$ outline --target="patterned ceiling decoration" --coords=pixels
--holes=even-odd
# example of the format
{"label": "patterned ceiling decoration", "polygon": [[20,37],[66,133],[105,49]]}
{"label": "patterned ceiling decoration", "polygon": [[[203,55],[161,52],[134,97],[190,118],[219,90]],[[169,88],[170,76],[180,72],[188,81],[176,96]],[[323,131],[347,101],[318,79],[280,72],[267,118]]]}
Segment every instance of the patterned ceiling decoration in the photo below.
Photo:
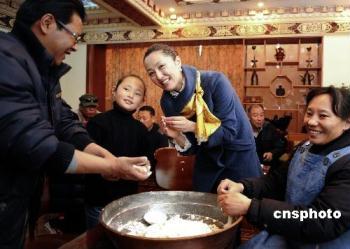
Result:
{"label": "patterned ceiling decoration", "polygon": [[119,43],[163,41],[198,40],[244,38],[260,37],[287,36],[303,35],[320,36],[326,34],[344,32],[350,33],[350,22],[309,22],[307,23],[285,23],[275,24],[271,23],[259,24],[243,24],[227,26],[193,26],[181,28],[158,28],[160,29],[145,28],[137,30],[125,30],[102,32],[86,32],[84,35],[84,40],[88,43]]}
{"label": "patterned ceiling decoration", "polygon": [[[350,4],[349,0],[318,1],[286,0],[273,1],[265,0],[267,6],[263,8],[256,7],[256,1],[250,0],[245,1],[233,0],[92,0],[83,0],[88,13],[88,18],[85,24],[83,38],[86,43],[118,43],[187,40],[230,39],[239,38],[288,36],[303,35],[320,36],[331,33],[350,33]],[[10,29],[13,23],[16,10],[22,0],[0,0],[0,29]],[[172,17],[168,9],[173,3],[176,8],[176,18]],[[299,3],[297,6],[290,3]]]}
{"label": "patterned ceiling decoration", "polygon": [[200,4],[216,3],[231,2],[244,2],[248,0],[175,0],[175,2],[179,5],[183,5]]}

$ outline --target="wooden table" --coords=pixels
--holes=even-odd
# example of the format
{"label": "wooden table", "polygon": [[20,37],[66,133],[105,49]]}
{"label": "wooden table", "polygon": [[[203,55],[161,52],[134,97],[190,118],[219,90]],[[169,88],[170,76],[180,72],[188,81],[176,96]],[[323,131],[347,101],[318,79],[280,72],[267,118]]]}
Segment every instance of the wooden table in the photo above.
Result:
{"label": "wooden table", "polygon": [[112,243],[105,233],[104,233],[103,229],[99,224],[96,228],[89,230],[67,243],[60,247],[58,248],[61,249],[111,249],[115,249]]}

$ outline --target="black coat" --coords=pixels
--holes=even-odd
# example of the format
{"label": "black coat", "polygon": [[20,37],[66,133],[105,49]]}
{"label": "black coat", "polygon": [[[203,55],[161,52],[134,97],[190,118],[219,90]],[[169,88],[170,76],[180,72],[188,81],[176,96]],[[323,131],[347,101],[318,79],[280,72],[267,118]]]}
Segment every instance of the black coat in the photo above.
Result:
{"label": "black coat", "polygon": [[148,131],[149,141],[149,146],[151,155],[150,159],[152,167],[154,167],[156,162],[155,158],[154,157],[154,152],[159,148],[166,147],[170,146],[169,145],[168,137],[165,135],[160,133],[158,124],[154,123],[152,129]]}
{"label": "black coat", "polygon": [[[92,138],[100,145],[111,152],[114,155],[118,157],[123,156],[133,157],[138,156],[149,156],[149,145],[147,131],[146,127],[140,122],[133,118],[132,113],[124,111],[116,105],[114,105],[114,109],[97,115],[88,121],[87,129]],[[102,207],[114,200],[124,196],[136,193],[137,189],[137,182],[125,180],[111,181],[106,180],[100,175],[91,174],[85,176],[86,184],[85,192],[87,205]]]}
{"label": "black coat", "polygon": [[[283,201],[285,196],[288,168],[286,167],[280,167],[269,174],[260,178],[243,180],[244,188],[244,194],[253,199],[252,200],[247,216],[249,222],[267,230],[272,233],[283,235],[288,239],[299,240],[307,242],[321,242],[330,240],[335,238],[349,229],[350,225],[350,200],[349,196],[350,190],[350,155],[346,155],[335,162],[328,170],[326,175],[324,188],[315,200],[308,206],[290,204]],[[330,209],[341,211],[341,218],[337,220],[333,219],[307,219],[302,222],[292,219],[282,221],[273,217],[274,210],[307,210],[310,208],[317,211]],[[326,155],[331,152],[350,145],[350,131],[346,131],[342,136],[328,144],[323,146],[318,146],[314,145],[310,148],[310,152],[322,155]]]}
{"label": "black coat", "polygon": [[[286,140],[277,130],[274,125],[269,122],[270,121],[265,121],[262,128],[255,139],[258,156],[261,164],[269,165],[273,167],[273,168],[277,166],[278,166],[278,162],[279,158],[286,150],[287,141]],[[273,155],[273,157],[271,161],[264,161],[263,157],[264,156],[262,155],[267,152],[271,152]]]}
{"label": "black coat", "polygon": [[86,132],[79,122],[73,120],[73,115],[68,106],[61,98],[61,88],[58,79],[70,69],[67,65],[53,66],[53,59],[44,48],[30,30],[23,27],[17,26],[10,34],[0,33],[0,157],[0,248],[20,248],[25,230],[24,226],[28,208],[43,171],[51,170],[64,173],[72,159],[75,147],[82,150],[91,141]]}

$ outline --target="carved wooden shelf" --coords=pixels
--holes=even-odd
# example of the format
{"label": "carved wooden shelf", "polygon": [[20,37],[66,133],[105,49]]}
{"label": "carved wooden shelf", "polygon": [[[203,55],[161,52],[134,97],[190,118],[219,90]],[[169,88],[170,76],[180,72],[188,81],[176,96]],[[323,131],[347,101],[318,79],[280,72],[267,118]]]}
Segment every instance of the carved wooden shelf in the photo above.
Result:
{"label": "carved wooden shelf", "polygon": [[[267,69],[263,68],[257,68],[254,70],[259,71],[264,71]],[[248,71],[253,71],[253,68],[246,68],[243,70]]]}
{"label": "carved wooden shelf", "polygon": [[247,88],[268,88],[271,86],[261,85],[247,85],[243,87]]}
{"label": "carved wooden shelf", "polygon": [[293,85],[294,88],[311,88],[320,87],[320,85]]}
{"label": "carved wooden shelf", "polygon": [[[265,108],[270,109],[268,115],[271,117],[283,115],[284,111],[289,111],[293,112],[293,117],[287,132],[300,132],[303,125],[303,115],[302,111],[306,107],[298,105],[305,102],[305,97],[309,90],[321,86],[322,68],[322,38],[313,38],[315,39],[302,38],[290,39],[286,38],[283,42],[269,39],[263,39],[259,42],[255,40],[246,43],[244,66],[243,72],[244,74],[244,93],[245,97],[253,96],[262,98]],[[285,53],[282,63],[276,60],[278,56],[277,44],[284,49]],[[255,69],[257,75],[253,74],[254,70],[252,67],[254,59],[258,62]],[[243,101],[246,107],[254,103],[247,103],[251,101]],[[253,80],[260,83],[259,85],[251,85]],[[302,83],[311,83],[311,85],[305,85]]]}
{"label": "carved wooden shelf", "polygon": [[301,71],[307,71],[305,70],[314,71],[318,71],[322,69],[319,67],[313,67],[309,68],[305,67],[298,67],[298,69],[296,70]]}
{"label": "carved wooden shelf", "polygon": [[[283,60],[282,65],[286,66],[289,65],[299,65],[299,62],[297,61],[284,61]],[[265,62],[265,65],[268,66],[280,65],[280,63],[276,62]]]}

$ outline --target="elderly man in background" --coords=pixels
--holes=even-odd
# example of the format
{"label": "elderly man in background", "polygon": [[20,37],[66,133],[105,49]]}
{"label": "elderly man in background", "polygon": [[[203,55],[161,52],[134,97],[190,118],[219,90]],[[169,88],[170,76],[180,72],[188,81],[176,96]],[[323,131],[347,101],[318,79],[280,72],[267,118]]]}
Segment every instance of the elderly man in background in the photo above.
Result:
{"label": "elderly man in background", "polygon": [[149,146],[153,149],[151,151],[153,152],[159,148],[163,147],[167,147],[169,146],[168,137],[160,132],[160,126],[156,123],[155,116],[155,111],[153,107],[151,106],[147,106],[147,105],[141,107],[138,112],[138,117],[141,122],[145,125],[148,131],[148,133],[150,137],[150,142],[153,143]]}
{"label": "elderly man in background", "polygon": [[83,94],[79,99],[80,103],[79,104],[79,109],[77,110],[77,114],[79,119],[86,128],[86,126],[88,121],[93,117],[99,113],[100,113],[97,108],[98,108],[98,99],[95,95],[86,93],[88,94]]}
{"label": "elderly man in background", "polygon": [[287,143],[285,138],[281,135],[274,125],[265,119],[264,107],[259,104],[254,104],[248,107],[248,115],[250,122],[252,126],[255,139],[257,152],[259,157],[260,163],[266,166],[263,168],[264,172],[269,170],[274,169],[279,165],[279,159],[282,154],[286,151],[286,147]]}

